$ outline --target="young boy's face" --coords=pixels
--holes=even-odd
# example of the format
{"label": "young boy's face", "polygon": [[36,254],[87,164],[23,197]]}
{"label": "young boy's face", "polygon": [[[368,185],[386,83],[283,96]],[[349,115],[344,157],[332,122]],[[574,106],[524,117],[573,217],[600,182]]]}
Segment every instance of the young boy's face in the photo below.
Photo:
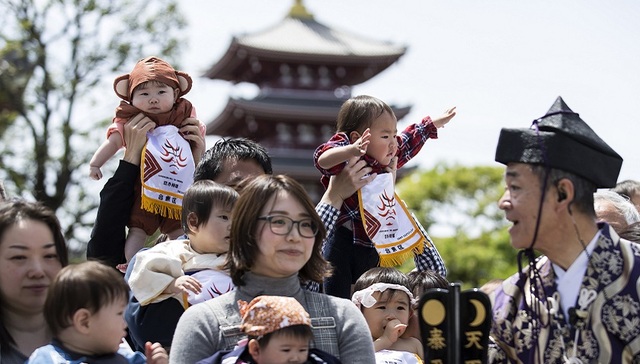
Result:
{"label": "young boy's face", "polygon": [[385,166],[388,165],[397,152],[398,146],[396,137],[397,133],[397,121],[395,117],[387,112],[384,112],[371,123],[370,131],[371,135],[370,139],[370,143],[367,148],[366,154],[378,161],[381,165]]}
{"label": "young boy's face", "polygon": [[97,312],[92,315],[90,319],[90,332],[92,347],[87,349],[88,352],[98,355],[113,353],[117,352],[119,346],[126,334],[127,325],[123,316],[127,302],[124,298],[104,306]]}
{"label": "young boy's face", "polygon": [[393,320],[398,320],[402,324],[408,324],[411,312],[411,308],[409,296],[405,292],[399,291],[390,292],[389,290],[382,292],[376,292],[372,295],[377,301],[371,308],[363,307],[362,312],[364,316],[371,333],[374,340],[380,338],[383,334],[388,323]]}
{"label": "young boy's face", "polygon": [[192,228],[194,234],[190,236],[192,248],[198,252],[203,254],[208,253],[221,254],[229,251],[231,218],[231,208],[219,207],[214,206],[207,221],[202,226]]}
{"label": "young boy's face", "polygon": [[271,338],[266,346],[261,348],[255,343],[256,348],[250,351],[252,356],[256,363],[260,364],[291,363],[297,363],[301,364],[306,362],[309,354],[309,338],[297,337],[286,335],[276,335]]}
{"label": "young boy's face", "polygon": [[171,110],[177,98],[177,92],[169,86],[163,83],[157,82],[146,82],[135,88],[132,95],[132,105],[146,113],[153,114],[158,114],[167,112]]}

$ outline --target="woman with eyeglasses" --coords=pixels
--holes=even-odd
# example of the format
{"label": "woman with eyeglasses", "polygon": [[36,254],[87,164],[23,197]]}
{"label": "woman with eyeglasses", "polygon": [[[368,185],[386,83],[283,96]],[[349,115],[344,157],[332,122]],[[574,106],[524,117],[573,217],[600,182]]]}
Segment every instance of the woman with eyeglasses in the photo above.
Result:
{"label": "woman with eyeglasses", "polygon": [[332,354],[345,363],[375,363],[373,344],[367,334],[368,328],[362,316],[350,301],[302,289],[301,282],[311,281],[320,283],[330,272],[329,263],[323,258],[320,250],[325,234],[325,229],[309,197],[300,184],[288,176],[264,175],[256,178],[244,188],[232,215],[230,250],[225,263],[237,290],[189,308],[182,316],[175,331],[170,358],[170,363],[193,363],[210,356],[218,351],[232,349],[244,336],[239,327],[241,320],[237,302],[241,300],[248,302],[259,295],[273,295],[295,297],[310,314],[314,337],[312,346]]}

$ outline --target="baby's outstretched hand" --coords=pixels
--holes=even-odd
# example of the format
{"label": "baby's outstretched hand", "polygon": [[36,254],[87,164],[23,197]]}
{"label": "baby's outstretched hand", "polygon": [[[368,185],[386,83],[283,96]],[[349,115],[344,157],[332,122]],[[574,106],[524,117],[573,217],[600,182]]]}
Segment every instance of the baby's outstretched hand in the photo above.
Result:
{"label": "baby's outstretched hand", "polygon": [[192,292],[196,294],[200,293],[202,289],[202,284],[195,278],[191,276],[184,275],[174,280],[173,284],[171,284],[169,288],[171,293],[187,293]]}
{"label": "baby's outstretched hand", "polygon": [[456,108],[455,106],[451,108],[447,110],[446,110],[444,114],[440,116],[433,120],[434,125],[438,128],[441,128],[449,122],[456,114]]}
{"label": "baby's outstretched hand", "polygon": [[90,172],[89,174],[90,178],[94,179],[95,180],[99,180],[102,178],[102,174],[100,169],[99,167],[91,166],[90,167]]}
{"label": "baby's outstretched hand", "polygon": [[368,127],[359,138],[352,144],[353,148],[353,156],[361,156],[365,154],[367,150],[368,145],[370,142],[370,136],[371,138],[370,130]]}

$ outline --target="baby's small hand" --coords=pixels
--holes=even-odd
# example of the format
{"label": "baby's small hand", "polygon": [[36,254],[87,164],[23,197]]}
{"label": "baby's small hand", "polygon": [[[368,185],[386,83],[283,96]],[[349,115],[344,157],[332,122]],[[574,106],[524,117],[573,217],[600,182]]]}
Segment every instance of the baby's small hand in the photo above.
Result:
{"label": "baby's small hand", "polygon": [[399,320],[393,319],[386,324],[385,330],[383,335],[387,337],[391,343],[395,343],[402,334],[406,330],[407,326],[406,324],[402,324]]}
{"label": "baby's small hand", "polygon": [[94,179],[95,180],[99,180],[102,178],[102,174],[100,169],[99,167],[91,166],[90,167],[90,172],[89,174],[90,178]]}
{"label": "baby's small hand", "polygon": [[147,359],[147,363],[159,364],[163,364],[168,363],[168,353],[161,344],[157,342],[152,344],[151,342],[145,342],[145,355]]}
{"label": "baby's small hand", "polygon": [[171,286],[171,293],[187,293],[192,292],[196,294],[200,293],[202,289],[201,283],[196,279],[191,276],[184,275],[174,280],[173,284]]}
{"label": "baby's small hand", "polygon": [[351,145],[355,148],[353,148],[353,156],[361,156],[365,154],[367,150],[368,145],[370,142],[370,136],[371,138],[370,130],[368,127],[359,138]]}
{"label": "baby's small hand", "polygon": [[451,108],[447,110],[446,110],[444,114],[433,120],[434,125],[438,128],[441,128],[449,122],[456,114],[456,108],[455,106]]}

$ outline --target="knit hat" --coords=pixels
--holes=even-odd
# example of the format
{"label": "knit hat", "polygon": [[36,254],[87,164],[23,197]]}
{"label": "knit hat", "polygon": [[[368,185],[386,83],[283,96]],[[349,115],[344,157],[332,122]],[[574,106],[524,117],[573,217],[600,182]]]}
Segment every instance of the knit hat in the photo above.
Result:
{"label": "knit hat", "polygon": [[260,337],[286,327],[297,325],[304,325],[311,326],[310,316],[298,301],[291,297],[269,296],[258,296],[248,303],[239,299],[238,303],[240,314],[242,318],[241,326],[241,330],[249,336]]}
{"label": "knit hat", "polygon": [[505,164],[512,162],[538,164],[562,170],[576,174],[595,184],[597,188],[615,187],[623,159],[608,145],[574,112],[566,105],[562,98],[558,97],[546,115],[534,121],[532,127],[528,129],[508,129],[504,127],[501,131],[495,157],[496,161]]}
{"label": "knit hat", "polygon": [[178,97],[181,97],[190,91],[192,84],[192,79],[188,74],[180,71],[176,71],[169,63],[159,58],[151,56],[143,59],[137,62],[130,74],[127,74],[117,77],[114,82],[114,92],[121,98],[126,101],[131,101],[133,90],[142,83],[150,81],[158,81],[180,90]]}

